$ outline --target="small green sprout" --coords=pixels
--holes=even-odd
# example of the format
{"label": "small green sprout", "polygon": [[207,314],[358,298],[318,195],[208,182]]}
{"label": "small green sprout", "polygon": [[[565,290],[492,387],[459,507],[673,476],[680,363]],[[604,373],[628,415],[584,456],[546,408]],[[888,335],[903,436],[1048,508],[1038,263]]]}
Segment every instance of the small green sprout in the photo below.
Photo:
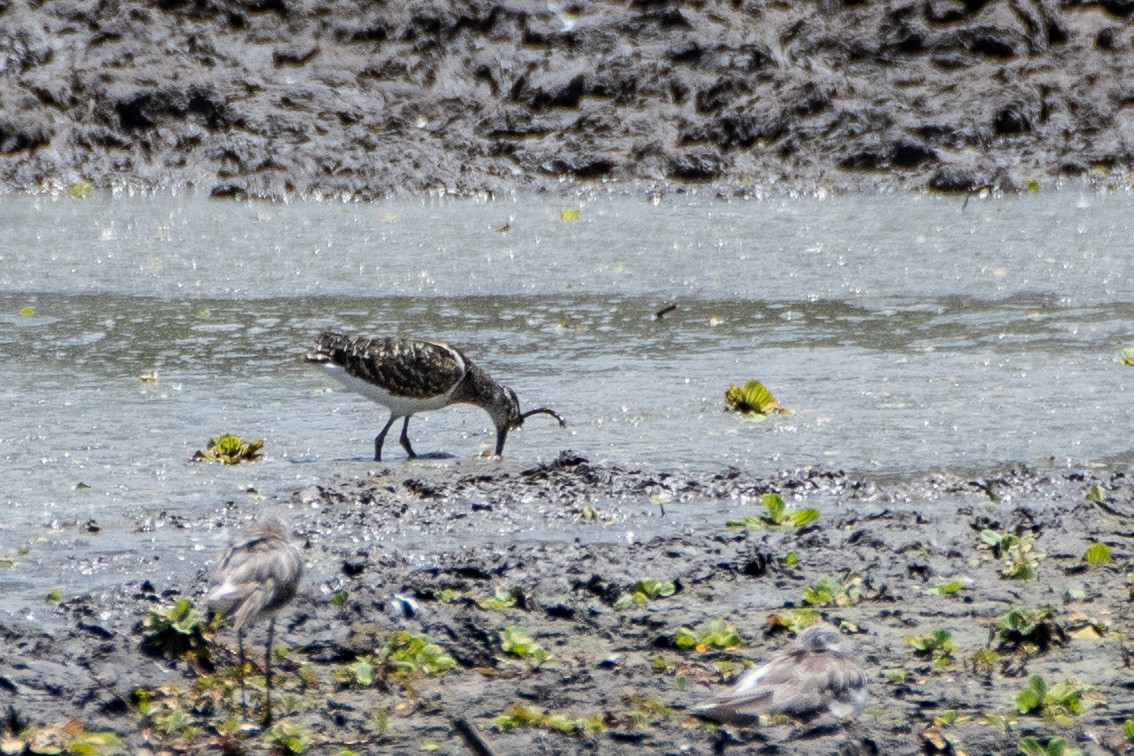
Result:
{"label": "small green sprout", "polygon": [[930,588],[926,589],[925,593],[946,596],[956,595],[966,587],[965,581],[959,580],[950,580],[939,584]]}
{"label": "small green sprout", "polygon": [[1134,366],[1134,348],[1130,347],[1120,350],[1120,361],[1125,366]]}
{"label": "small green sprout", "polygon": [[205,450],[199,450],[191,457],[195,461],[222,462],[228,465],[234,465],[248,461],[254,461],[260,459],[260,450],[264,445],[264,440],[258,440],[245,442],[241,437],[231,433],[224,433],[210,439]]}
{"label": "small green sprout", "polygon": [[1089,501],[1096,502],[1103,502],[1106,498],[1106,492],[1097,482],[1089,487],[1085,498]]}
{"label": "small green sprout", "polygon": [[991,677],[999,664],[1000,656],[998,652],[989,648],[983,648],[975,651],[968,657],[967,664],[974,674],[987,679]]}
{"label": "small green sprout", "polygon": [[331,594],[329,601],[336,606],[341,606],[345,605],[348,599],[349,595],[348,591],[344,590],[340,590]]}
{"label": "small green sprout", "polygon": [[768,526],[787,526],[801,528],[817,520],[820,515],[819,509],[807,508],[789,512],[783,497],[778,493],[772,492],[761,495],[761,501],[766,513],[758,515],[745,515],[736,520],[730,520],[725,524],[729,527],[744,527],[756,529]]}
{"label": "small green sprout", "polygon": [[1007,553],[1007,549],[1021,541],[1020,536],[1006,531],[998,531],[991,529],[983,529],[980,534],[980,538],[981,542],[991,548],[993,553],[996,558],[1004,558]]}
{"label": "small green sprout", "polygon": [[62,601],[62,592],[58,589],[53,589],[47,593],[45,597],[45,601],[51,603],[58,603]]}
{"label": "small green sprout", "polygon": [[310,734],[302,724],[292,723],[285,720],[277,723],[271,728],[266,737],[266,742],[287,754],[302,754],[306,752],[311,744]]}
{"label": "small green sprout", "polygon": [[794,551],[788,551],[780,560],[781,565],[785,568],[792,569],[798,565],[798,554]]}
{"label": "small green sprout", "polygon": [[742,388],[731,384],[725,393],[725,410],[762,419],[771,414],[790,414],[790,410],[783,408],[767,388],[757,380],[748,380]]}
{"label": "small green sprout", "polygon": [[695,630],[684,627],[678,628],[674,635],[674,645],[681,649],[692,649],[701,654],[710,649],[726,650],[736,648],[741,645],[741,640],[732,624],[719,617],[714,617],[708,619]]}
{"label": "small green sprout", "polygon": [[966,720],[968,717],[958,717],[956,710],[947,710],[934,717],[932,724],[922,732],[922,739],[933,748],[932,752],[955,753],[964,753],[960,748],[960,740],[955,734],[948,732],[947,728]]}
{"label": "small green sprout", "polygon": [[496,586],[493,597],[478,602],[481,607],[490,610],[500,610],[514,606],[516,603],[516,598],[515,591],[505,586]]}
{"label": "small green sprout", "polygon": [[1112,559],[1111,549],[1104,543],[1098,542],[1090,545],[1086,550],[1083,558],[1084,562],[1091,567],[1099,567],[1104,566],[1110,563]]}
{"label": "small green sprout", "polygon": [[333,674],[334,679],[340,686],[357,689],[370,687],[374,682],[377,669],[374,657],[370,655],[361,655],[352,663],[342,665],[336,668]]}
{"label": "small green sprout", "polygon": [[1128,741],[1134,743],[1134,719],[1128,719],[1124,721],[1123,729],[1125,737]]}
{"label": "small green sprout", "polygon": [[1050,686],[1041,676],[1037,675],[1029,679],[1027,687],[1016,696],[1015,705],[1019,714],[1041,716],[1047,721],[1063,725],[1069,724],[1073,717],[1091,708],[1100,700],[1098,696],[1090,694],[1090,687],[1070,679]]}
{"label": "small green sprout", "polygon": [[809,607],[850,606],[859,603],[861,599],[861,588],[862,578],[851,570],[841,577],[828,577],[804,589],[802,593],[802,600]]}
{"label": "small green sprout", "polygon": [[461,591],[450,588],[442,588],[438,589],[434,589],[431,594],[432,599],[444,603],[450,603],[462,598],[463,594]]}
{"label": "small green sprout", "polygon": [[511,626],[504,629],[500,634],[501,648],[504,653],[519,657],[530,662],[542,663],[550,657],[549,652],[532,638],[529,632],[523,626]]}
{"label": "small green sprout", "polygon": [[950,631],[943,629],[937,629],[925,634],[914,636],[906,636],[905,640],[914,648],[915,654],[921,658],[932,660],[934,669],[944,669],[953,663],[956,646],[952,640]]}
{"label": "small green sprout", "polygon": [[676,584],[670,581],[661,581],[648,577],[640,579],[633,584],[630,589],[617,600],[614,605],[615,610],[623,610],[632,606],[645,604],[654,599],[672,596],[676,591]]}
{"label": "small green sprout", "polygon": [[1082,750],[1069,747],[1064,739],[1059,737],[1053,737],[1045,743],[1032,736],[1024,736],[1018,743],[1018,752],[1023,756],[1082,756]]}
{"label": "small green sprout", "polygon": [[553,714],[538,707],[519,704],[512,704],[494,719],[495,726],[502,731],[519,728],[538,728],[566,735],[574,736],[587,732],[602,732],[605,728],[604,718],[600,715],[573,718],[560,714]]}

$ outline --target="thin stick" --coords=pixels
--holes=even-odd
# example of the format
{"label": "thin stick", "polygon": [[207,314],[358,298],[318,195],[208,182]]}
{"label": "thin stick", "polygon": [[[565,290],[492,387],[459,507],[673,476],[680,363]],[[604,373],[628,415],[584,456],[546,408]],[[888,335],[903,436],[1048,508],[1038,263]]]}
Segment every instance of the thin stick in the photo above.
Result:
{"label": "thin stick", "polygon": [[452,726],[462,735],[470,749],[478,756],[496,756],[496,752],[492,748],[484,739],[474,725],[465,718],[454,718],[451,722]]}

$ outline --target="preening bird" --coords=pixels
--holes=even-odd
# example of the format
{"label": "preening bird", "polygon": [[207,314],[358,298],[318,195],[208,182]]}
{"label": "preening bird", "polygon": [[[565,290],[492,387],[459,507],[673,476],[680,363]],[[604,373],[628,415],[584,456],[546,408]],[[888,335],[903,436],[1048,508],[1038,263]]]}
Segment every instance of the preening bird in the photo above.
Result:
{"label": "preening bird", "polygon": [[231,547],[214,570],[206,600],[210,612],[232,619],[238,640],[242,711],[246,718],[247,712],[244,672],[245,658],[243,639],[245,630],[264,618],[269,619],[265,661],[266,691],[264,725],[272,722],[271,697],[271,654],[276,614],[295,597],[304,572],[304,565],[300,551],[291,543],[287,529],[275,519],[251,525]]}
{"label": "preening bird", "polygon": [[316,339],[315,348],[306,355],[307,361],[323,365],[329,373],[352,390],[389,408],[391,415],[375,439],[375,461],[381,461],[385,437],[396,419],[404,419],[399,440],[410,459],[416,456],[408,437],[409,418],[419,412],[439,409],[457,403],[469,403],[483,408],[493,421],[497,433],[495,454],[501,456],[508,432],[521,427],[526,418],[535,414],[549,414],[565,427],[566,421],[551,409],[541,408],[521,413],[516,392],[496,381],[457,349],[443,342],[394,337],[373,339],[323,332]]}
{"label": "preening bird", "polygon": [[866,676],[855,661],[842,647],[842,637],[838,629],[826,622],[805,628],[791,647],[774,655],[765,665],[747,671],[732,689],[693,708],[696,715],[722,723],[742,725],[754,723],[761,714],[783,713],[803,719],[814,717],[827,712],[839,718],[856,716],[864,710],[868,696]]}

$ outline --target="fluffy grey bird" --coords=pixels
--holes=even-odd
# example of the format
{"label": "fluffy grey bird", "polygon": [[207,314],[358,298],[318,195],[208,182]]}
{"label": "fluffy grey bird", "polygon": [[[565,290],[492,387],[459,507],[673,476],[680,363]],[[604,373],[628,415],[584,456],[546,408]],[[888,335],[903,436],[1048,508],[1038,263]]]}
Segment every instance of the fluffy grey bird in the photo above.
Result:
{"label": "fluffy grey bird", "polygon": [[839,718],[856,716],[864,710],[868,696],[866,676],[857,664],[841,647],[842,637],[838,629],[828,623],[820,623],[804,629],[791,647],[774,655],[766,664],[745,673],[731,690],[693,708],[697,716],[723,723],[740,725],[753,724],[761,714],[783,713],[803,719],[817,716],[827,712]]}
{"label": "fluffy grey bird", "polygon": [[500,384],[457,349],[443,342],[396,337],[373,339],[323,332],[317,337],[315,348],[306,355],[306,361],[323,365],[329,373],[352,390],[388,408],[392,414],[375,439],[375,461],[381,461],[385,437],[395,421],[404,418],[399,441],[411,459],[416,456],[408,438],[408,423],[413,414],[442,408],[457,403],[468,403],[481,407],[490,415],[497,432],[495,454],[501,456],[508,431],[521,427],[525,419],[534,414],[549,414],[565,427],[566,421],[550,409],[542,408],[520,413],[518,396],[513,390]]}
{"label": "fluffy grey bird", "polygon": [[273,519],[251,525],[230,548],[214,570],[206,601],[210,612],[232,619],[238,638],[242,711],[246,718],[247,711],[244,673],[245,659],[243,639],[244,631],[263,618],[269,618],[265,663],[266,692],[264,725],[272,722],[271,699],[271,654],[276,614],[295,597],[304,572],[304,564],[299,550],[293,545],[283,524]]}

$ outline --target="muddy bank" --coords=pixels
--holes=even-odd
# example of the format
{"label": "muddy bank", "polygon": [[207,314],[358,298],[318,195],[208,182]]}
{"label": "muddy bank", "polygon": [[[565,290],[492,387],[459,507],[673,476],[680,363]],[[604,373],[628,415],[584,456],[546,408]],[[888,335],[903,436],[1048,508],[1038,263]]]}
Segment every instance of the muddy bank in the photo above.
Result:
{"label": "muddy bank", "polygon": [[1049,188],[1066,179],[1104,186],[1128,186],[1134,139],[1134,92],[1125,75],[1134,68],[1132,3],[1035,0],[1004,2],[930,0],[710,3],[573,1],[538,3],[299,0],[167,0],[161,3],[4,0],[0,8],[0,188],[19,191],[76,186],[196,187],[220,195],[376,197],[400,192],[618,191],[663,193],[701,184],[728,194],[867,189]]}
{"label": "muddy bank", "polygon": [[[473,752],[453,721],[468,721],[496,753],[741,753],[757,745],[776,753],[913,753],[928,752],[1013,753],[1022,736],[1060,737],[1089,753],[1125,753],[1124,723],[1134,709],[1134,679],[1124,633],[1132,620],[1128,580],[1134,488],[1126,477],[1010,471],[973,480],[942,477],[904,483],[851,479],[837,472],[791,472],[760,480],[736,470],[695,477],[597,467],[566,452],[556,463],[527,470],[504,462],[494,470],[408,464],[283,495],[273,503],[285,509],[310,569],[302,594],[281,617],[276,702],[280,721],[269,734],[240,728],[231,633],[214,632],[207,652],[178,659],[141,650],[143,616],[184,596],[200,599],[206,574],[185,586],[134,582],[115,592],[28,610],[41,620],[1,626],[0,688],[8,707],[0,734],[3,753],[25,753],[25,745],[113,732],[128,753],[340,753]],[[811,611],[841,625],[871,681],[871,701],[856,724],[772,722],[756,728],[709,727],[688,716],[688,707],[727,685],[746,667],[790,642],[789,624],[808,621]],[[1081,712],[1018,713],[1015,699],[1037,674],[1050,686],[1073,679],[1084,686]],[[793,512],[817,505],[819,518],[807,525],[728,526],[766,513],[761,496],[779,491]],[[182,527],[236,529],[260,512],[260,505],[244,502]],[[666,528],[675,508],[721,506],[729,513],[703,528]],[[1048,609],[1029,629],[1001,632],[997,623],[1013,609]],[[461,530],[482,534],[472,546],[430,552],[430,539]],[[908,639],[947,629],[952,648],[919,652]],[[393,529],[421,531],[423,547],[410,550],[383,545]],[[1083,556],[1095,542],[1109,546],[1110,563],[1089,566]],[[524,537],[527,527],[565,533],[575,536],[541,541]],[[249,703],[261,706],[263,677],[252,674]],[[645,577],[672,585],[660,591],[634,586]],[[255,659],[262,653],[263,628],[248,643]]]}

